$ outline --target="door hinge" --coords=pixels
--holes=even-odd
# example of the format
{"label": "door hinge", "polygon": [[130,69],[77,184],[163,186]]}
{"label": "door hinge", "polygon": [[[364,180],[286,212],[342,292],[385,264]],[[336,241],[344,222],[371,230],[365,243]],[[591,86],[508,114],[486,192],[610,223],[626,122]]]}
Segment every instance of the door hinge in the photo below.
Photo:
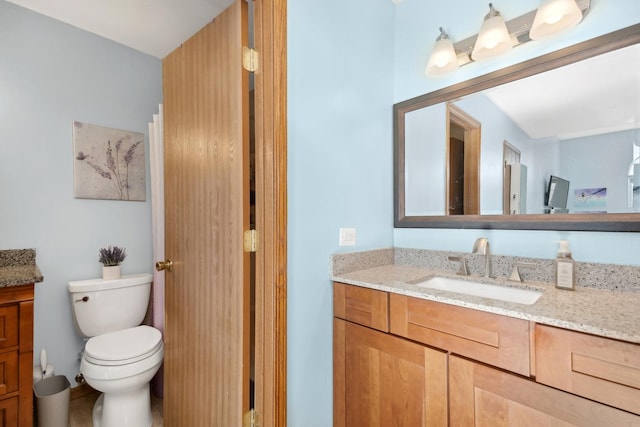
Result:
{"label": "door hinge", "polygon": [[254,409],[252,409],[245,413],[243,423],[243,427],[259,427],[259,419],[257,411]]}
{"label": "door hinge", "polygon": [[247,47],[243,47],[243,68],[249,72],[253,72],[257,71],[258,67],[258,53],[255,49]]}
{"label": "door hinge", "polygon": [[252,230],[248,230],[244,232],[244,252],[256,252],[258,244],[258,237],[257,230],[253,229]]}

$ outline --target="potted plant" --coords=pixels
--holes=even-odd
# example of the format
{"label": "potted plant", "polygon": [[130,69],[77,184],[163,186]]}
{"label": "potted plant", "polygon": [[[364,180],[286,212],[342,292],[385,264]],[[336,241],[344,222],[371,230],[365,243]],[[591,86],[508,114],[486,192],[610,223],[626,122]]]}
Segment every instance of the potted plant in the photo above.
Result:
{"label": "potted plant", "polygon": [[99,260],[103,265],[103,279],[108,280],[119,279],[121,276],[121,264],[126,257],[126,249],[115,246],[109,246],[106,248],[101,248],[99,251]]}

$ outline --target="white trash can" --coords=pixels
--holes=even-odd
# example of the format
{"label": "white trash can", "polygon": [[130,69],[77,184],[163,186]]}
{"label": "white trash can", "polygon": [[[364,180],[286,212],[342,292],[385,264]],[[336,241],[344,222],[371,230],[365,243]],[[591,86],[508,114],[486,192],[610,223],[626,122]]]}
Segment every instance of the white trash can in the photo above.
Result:
{"label": "white trash can", "polygon": [[33,385],[36,403],[36,407],[37,427],[68,427],[69,419],[70,389],[70,383],[64,375],[55,375],[50,377],[42,379]]}

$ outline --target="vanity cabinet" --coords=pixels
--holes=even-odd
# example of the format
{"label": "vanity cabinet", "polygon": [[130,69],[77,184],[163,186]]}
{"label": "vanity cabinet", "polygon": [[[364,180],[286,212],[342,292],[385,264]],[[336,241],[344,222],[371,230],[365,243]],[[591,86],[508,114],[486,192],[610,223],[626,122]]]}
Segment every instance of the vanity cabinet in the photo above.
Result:
{"label": "vanity cabinet", "polygon": [[488,426],[495,427],[520,425],[631,426],[640,425],[639,404],[640,346],[532,323],[528,321],[447,304],[334,282],[334,426]]}
{"label": "vanity cabinet", "polygon": [[360,427],[397,425],[439,427],[447,425],[447,353],[388,334],[388,293],[339,283],[334,283],[334,427]]}
{"label": "vanity cabinet", "polygon": [[0,288],[0,414],[1,426],[7,426],[32,427],[33,407],[32,381],[33,373],[33,303],[34,287],[30,285],[14,286]]}

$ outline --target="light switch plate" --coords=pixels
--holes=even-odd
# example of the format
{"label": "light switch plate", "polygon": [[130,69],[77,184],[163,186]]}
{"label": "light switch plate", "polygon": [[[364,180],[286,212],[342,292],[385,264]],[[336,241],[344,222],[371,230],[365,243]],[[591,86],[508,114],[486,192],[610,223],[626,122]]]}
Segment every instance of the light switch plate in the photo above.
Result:
{"label": "light switch plate", "polygon": [[339,246],[354,246],[356,243],[356,228],[339,228]]}

